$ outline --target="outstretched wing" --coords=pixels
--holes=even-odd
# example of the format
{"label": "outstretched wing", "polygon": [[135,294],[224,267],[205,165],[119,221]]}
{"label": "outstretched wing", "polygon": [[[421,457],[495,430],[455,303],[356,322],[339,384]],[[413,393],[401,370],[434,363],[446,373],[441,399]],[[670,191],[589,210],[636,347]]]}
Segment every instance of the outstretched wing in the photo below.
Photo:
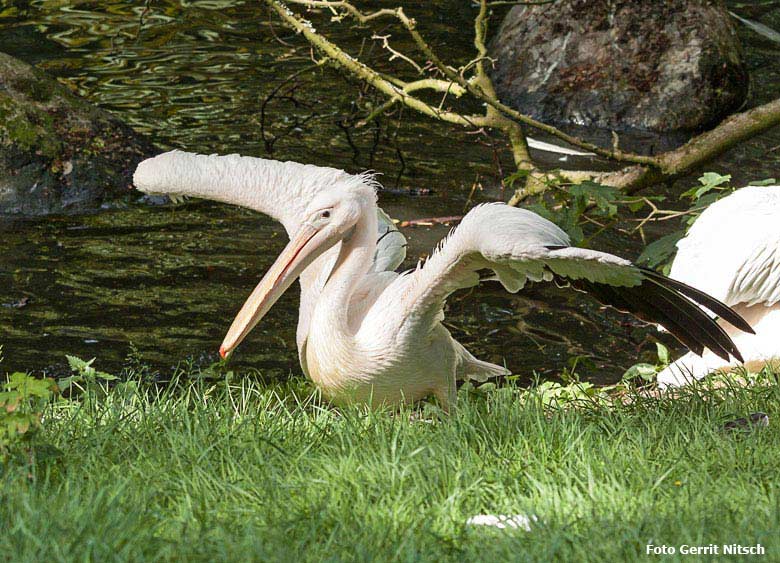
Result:
{"label": "outstretched wing", "polygon": [[445,299],[455,290],[476,285],[480,280],[479,271],[490,269],[509,292],[519,291],[529,281],[569,280],[573,287],[592,293],[597,299],[620,310],[634,314],[646,321],[662,324],[684,344],[694,351],[707,347],[720,356],[741,359],[739,352],[724,330],[701,309],[702,305],[743,330],[751,331],[747,323],[727,307],[704,293],[610,254],[569,246],[568,236],[552,223],[532,212],[499,204],[489,204],[474,208],[423,265],[398,279],[388,291],[388,302],[395,302],[402,317],[398,323],[399,337],[420,333],[442,318]]}
{"label": "outstretched wing", "polygon": [[[263,213],[282,223],[289,235],[293,236],[305,219],[305,211],[310,201],[318,194],[346,182],[370,179],[370,175],[354,176],[340,169],[236,155],[205,155],[173,150],[145,160],[139,164],[134,174],[134,183],[138,189],[146,193],[167,195],[173,199],[184,197],[197,197],[246,207]],[[386,234],[377,248],[374,271],[394,270],[405,258],[406,240],[383,211],[378,209],[379,238]],[[319,265],[327,263],[324,259]]]}
{"label": "outstretched wing", "polygon": [[729,305],[744,303],[750,305],[761,303],[770,306],[780,301],[780,186],[764,187],[746,187],[712,204],[695,222],[686,236],[678,242],[678,251],[669,276],[706,292]]}

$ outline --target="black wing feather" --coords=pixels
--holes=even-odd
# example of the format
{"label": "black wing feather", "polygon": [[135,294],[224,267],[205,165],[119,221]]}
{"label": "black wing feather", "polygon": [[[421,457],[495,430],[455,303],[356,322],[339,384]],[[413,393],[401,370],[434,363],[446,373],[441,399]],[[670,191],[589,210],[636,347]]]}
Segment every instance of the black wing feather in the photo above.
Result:
{"label": "black wing feather", "polygon": [[755,334],[754,329],[737,313],[732,309],[720,301],[701,291],[680,281],[669,278],[652,270],[645,268],[639,268],[647,278],[662,283],[695,301],[740,330],[751,334]]}
{"label": "black wing feather", "polygon": [[696,305],[680,294],[667,292],[656,284],[649,281],[634,287],[620,287],[594,283],[583,280],[572,281],[573,288],[589,293],[604,304],[633,315],[640,319],[650,323],[662,325],[684,345],[696,354],[701,355],[706,347],[714,353],[728,361],[730,354],[742,362],[742,356],[729,337],[718,324]]}
{"label": "black wing feather", "polygon": [[625,291],[626,287],[615,287],[604,284],[598,284],[582,280],[571,281],[571,286],[575,289],[589,294],[603,304],[614,308],[622,312],[630,314],[648,323],[656,323],[663,326],[684,345],[695,353],[701,355],[705,346],[685,326],[674,320],[667,311],[660,309],[653,304],[649,303],[641,296],[632,295]]}
{"label": "black wing feather", "polygon": [[[597,283],[582,279],[567,281],[576,289],[589,293],[604,304],[633,315],[647,322],[662,325],[683,344],[695,353],[701,356],[705,347],[728,362],[730,355],[743,363],[743,358],[731,338],[715,320],[702,310],[702,306],[739,329],[754,334],[753,329],[740,315],[718,300],[699,290],[646,268],[639,268],[645,278],[639,285],[628,287]],[[555,246],[547,248],[554,251],[563,247]]]}

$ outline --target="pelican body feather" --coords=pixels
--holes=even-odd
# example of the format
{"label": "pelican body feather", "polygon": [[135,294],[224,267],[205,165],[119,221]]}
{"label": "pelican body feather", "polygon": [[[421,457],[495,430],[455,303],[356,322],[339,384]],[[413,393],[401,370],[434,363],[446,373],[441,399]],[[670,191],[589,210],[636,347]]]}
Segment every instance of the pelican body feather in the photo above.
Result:
{"label": "pelican body feather", "polygon": [[[747,186],[710,205],[696,220],[685,237],[677,243],[678,250],[671,268],[670,277],[700,289],[727,304],[744,317],[754,329],[755,334],[737,331],[727,323],[718,321],[739,347],[749,368],[757,370],[769,361],[780,365],[780,186]],[[709,349],[703,353],[692,351],[674,362],[657,376],[660,387],[679,386],[703,377],[711,372],[735,367],[736,362],[716,356]]]}

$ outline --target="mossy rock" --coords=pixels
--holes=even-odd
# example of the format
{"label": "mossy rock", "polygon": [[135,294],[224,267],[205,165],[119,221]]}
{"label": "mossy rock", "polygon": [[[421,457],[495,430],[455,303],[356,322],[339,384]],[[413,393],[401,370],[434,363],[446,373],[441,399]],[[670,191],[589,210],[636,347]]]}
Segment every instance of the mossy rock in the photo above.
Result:
{"label": "mossy rock", "polygon": [[90,211],[104,204],[131,195],[132,171],[138,162],[155,152],[153,145],[111,114],[93,106],[41,71],[4,53],[0,53],[0,214],[33,215]]}

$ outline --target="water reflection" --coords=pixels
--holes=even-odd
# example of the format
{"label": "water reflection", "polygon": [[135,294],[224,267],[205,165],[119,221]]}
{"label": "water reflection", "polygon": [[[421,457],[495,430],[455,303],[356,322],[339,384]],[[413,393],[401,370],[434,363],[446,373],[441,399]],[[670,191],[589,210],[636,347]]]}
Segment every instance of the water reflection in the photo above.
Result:
{"label": "water reflection", "polygon": [[[214,355],[236,310],[287,241],[280,227],[259,215],[219,205],[202,203],[172,208],[136,208],[90,216],[3,225],[0,253],[0,321],[3,325],[6,368],[40,368],[59,363],[66,353],[87,357],[98,356],[103,366],[120,366],[132,341],[145,358],[157,366],[168,366],[187,356]],[[509,365],[525,373],[545,373],[565,365],[568,356],[594,355],[600,369],[613,376],[631,359],[647,331],[567,290],[537,287],[517,296],[508,296],[495,285],[458,294],[449,304],[447,324],[464,344],[484,358]],[[297,290],[289,291],[236,354],[240,365],[258,367],[268,374],[285,375],[296,368],[295,334]],[[410,255],[419,255],[428,250],[447,230],[413,231]],[[617,340],[623,355],[615,355],[613,348]],[[23,298],[29,299],[23,307],[13,307]]]}

